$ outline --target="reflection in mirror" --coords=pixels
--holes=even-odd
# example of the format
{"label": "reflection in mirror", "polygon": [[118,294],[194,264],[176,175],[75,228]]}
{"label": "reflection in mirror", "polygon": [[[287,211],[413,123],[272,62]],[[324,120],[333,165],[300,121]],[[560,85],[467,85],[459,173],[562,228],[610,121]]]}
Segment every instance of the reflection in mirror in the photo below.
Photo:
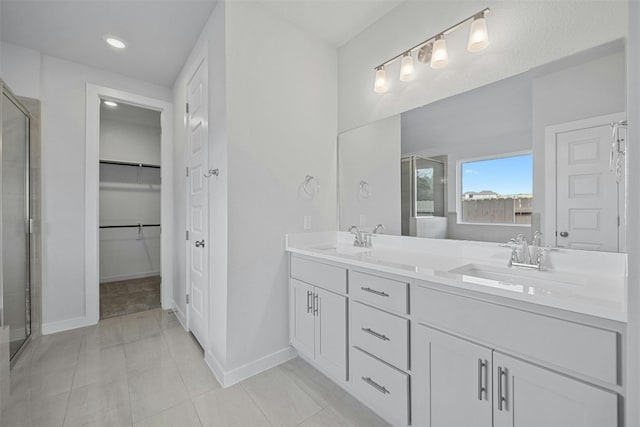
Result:
{"label": "reflection in mirror", "polygon": [[[340,229],[345,230],[351,225],[384,223],[388,234],[436,238],[505,242],[521,233],[531,242],[538,231],[542,233],[541,244],[554,247],[617,252],[625,252],[626,170],[625,150],[626,88],[624,41],[618,40],[533,69],[527,72],[429,104],[342,134],[339,138]],[[358,200],[357,185],[363,179],[371,184],[371,195],[366,201]]]}

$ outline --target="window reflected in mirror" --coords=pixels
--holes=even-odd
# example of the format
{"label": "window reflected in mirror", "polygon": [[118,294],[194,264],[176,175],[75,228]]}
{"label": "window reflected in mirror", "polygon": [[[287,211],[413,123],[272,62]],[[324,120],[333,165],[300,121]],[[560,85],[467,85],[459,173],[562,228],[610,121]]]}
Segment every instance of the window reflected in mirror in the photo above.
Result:
{"label": "window reflected in mirror", "polygon": [[459,222],[466,223],[481,223],[504,224],[531,225],[531,218],[533,210],[533,157],[531,153],[516,155],[504,156],[459,162],[459,194],[460,211]]}

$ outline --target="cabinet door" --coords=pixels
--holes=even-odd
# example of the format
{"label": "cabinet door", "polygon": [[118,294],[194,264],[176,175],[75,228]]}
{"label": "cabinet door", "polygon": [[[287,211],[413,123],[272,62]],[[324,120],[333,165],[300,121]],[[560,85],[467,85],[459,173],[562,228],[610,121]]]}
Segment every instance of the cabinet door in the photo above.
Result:
{"label": "cabinet door", "polygon": [[291,278],[291,305],[290,309],[291,313],[291,344],[300,352],[308,358],[313,359],[315,340],[314,336],[315,332],[314,328],[315,320],[313,308],[314,287]]}
{"label": "cabinet door", "polygon": [[412,364],[414,370],[413,383],[413,426],[448,427],[492,427],[492,409],[491,372],[492,350],[424,326],[418,326],[415,331],[413,343],[414,349]]}
{"label": "cabinet door", "polygon": [[494,427],[598,427],[611,426],[618,426],[617,395],[613,393],[496,352],[494,356]]}
{"label": "cabinet door", "polygon": [[315,302],[316,306],[317,314],[315,325],[315,335],[316,339],[315,348],[315,360],[318,365],[337,379],[346,380],[347,372],[347,298],[315,287],[317,298]]}

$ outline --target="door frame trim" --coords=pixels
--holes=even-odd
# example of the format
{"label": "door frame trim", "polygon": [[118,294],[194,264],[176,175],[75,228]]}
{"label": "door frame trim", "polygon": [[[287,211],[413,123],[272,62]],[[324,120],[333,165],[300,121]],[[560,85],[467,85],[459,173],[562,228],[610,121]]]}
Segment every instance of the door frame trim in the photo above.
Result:
{"label": "door frame trim", "polygon": [[[626,113],[624,112],[609,114],[548,126],[545,127],[545,152],[544,176],[545,202],[544,214],[542,221],[544,231],[545,243],[549,244],[553,241],[553,247],[556,242],[555,236],[556,228],[557,202],[557,135],[561,133],[582,129],[602,126],[620,120],[626,119]],[[619,236],[619,243],[618,252],[626,252],[626,191],[622,191],[624,197],[619,202],[618,211],[621,218],[621,222],[618,230]],[[626,188],[626,175],[623,186]]]}
{"label": "door frame trim", "polygon": [[96,324],[99,320],[99,158],[100,98],[107,98],[131,105],[159,111],[161,115],[161,272],[161,303],[163,309],[171,309],[173,305],[172,285],[173,277],[173,207],[173,164],[172,147],[173,125],[173,110],[172,103],[124,91],[88,83],[86,87],[86,138],[85,161],[85,315],[87,324]]}

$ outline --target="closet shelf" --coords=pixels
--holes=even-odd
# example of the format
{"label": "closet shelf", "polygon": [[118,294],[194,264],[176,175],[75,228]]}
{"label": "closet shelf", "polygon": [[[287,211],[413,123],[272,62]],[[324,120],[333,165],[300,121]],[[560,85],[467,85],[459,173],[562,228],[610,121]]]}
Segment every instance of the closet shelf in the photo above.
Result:
{"label": "closet shelf", "polygon": [[107,225],[99,226],[100,229],[123,228],[129,228],[150,227],[159,227],[162,225],[158,224],[136,224],[134,225]]}
{"label": "closet shelf", "polygon": [[130,162],[119,161],[105,160],[100,160],[99,163],[102,164],[118,165],[127,166],[139,167],[160,169],[162,167],[159,165],[142,163]]}

